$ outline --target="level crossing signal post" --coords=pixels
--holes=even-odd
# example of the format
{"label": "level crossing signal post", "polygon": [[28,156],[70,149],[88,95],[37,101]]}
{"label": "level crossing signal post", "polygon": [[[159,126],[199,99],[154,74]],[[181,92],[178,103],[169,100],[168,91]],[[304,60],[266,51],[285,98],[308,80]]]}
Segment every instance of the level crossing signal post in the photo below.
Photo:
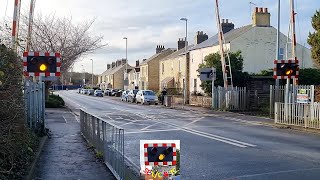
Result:
{"label": "level crossing signal post", "polygon": [[[283,60],[279,61],[275,60],[274,63],[274,79],[286,79],[285,96],[285,116],[287,119],[289,115],[289,111],[288,104],[290,103],[294,103],[296,99],[295,82],[298,79],[299,75],[299,61],[297,60]],[[291,92],[290,90],[291,78],[293,81],[293,89],[292,87],[293,92]],[[295,93],[294,94],[293,98],[291,98],[290,94],[293,94],[291,93]]]}

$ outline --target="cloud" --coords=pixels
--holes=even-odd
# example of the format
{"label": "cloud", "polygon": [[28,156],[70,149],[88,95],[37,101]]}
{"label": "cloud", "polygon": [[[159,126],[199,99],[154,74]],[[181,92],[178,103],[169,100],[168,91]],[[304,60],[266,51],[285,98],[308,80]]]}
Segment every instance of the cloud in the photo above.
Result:
{"label": "cloud", "polygon": [[[89,70],[91,66],[90,58],[94,59],[94,67],[95,73],[101,73],[106,69],[106,64],[118,59],[125,57],[125,41],[123,37],[128,37],[128,58],[131,65],[138,59],[148,58],[154,54],[156,45],[160,44],[172,48],[176,48],[178,38],[185,37],[185,23],[179,19],[182,17],[188,18],[188,35],[189,43],[193,43],[194,37],[196,31],[203,31],[212,37],[216,32],[215,0],[203,1],[205,0],[164,0],[160,1],[140,0],[124,0],[120,1],[116,0],[52,0],[50,1],[36,1],[36,12],[41,12],[44,14],[55,12],[56,16],[72,16],[75,22],[81,22],[85,20],[96,19],[91,29],[92,35],[104,35],[104,40],[109,46],[83,57],[75,65],[74,71],[81,71],[83,65]],[[254,7],[249,4],[250,1],[256,4],[260,7],[268,7],[271,14],[271,25],[277,28],[277,4],[278,0],[226,0],[219,1],[221,18],[228,19],[234,23],[237,28],[251,23],[251,11]],[[293,0],[296,2],[297,16],[297,38],[300,43],[305,43],[309,32],[313,30],[310,23],[311,17],[320,5],[320,1],[316,0],[307,0],[301,1]],[[281,1],[281,32],[287,35],[289,23],[289,1]],[[8,0],[0,0],[0,18],[5,16],[5,5]],[[13,2],[9,1],[6,15],[8,19],[13,16]],[[28,1],[22,1],[23,5],[22,8],[26,13],[28,9]]]}

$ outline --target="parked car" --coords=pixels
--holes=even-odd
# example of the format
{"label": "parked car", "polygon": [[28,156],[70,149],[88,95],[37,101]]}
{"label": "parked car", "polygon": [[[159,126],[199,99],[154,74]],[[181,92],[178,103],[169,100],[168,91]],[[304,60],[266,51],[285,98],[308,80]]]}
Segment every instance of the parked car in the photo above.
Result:
{"label": "parked car", "polygon": [[128,98],[129,90],[125,90],[127,91],[123,91],[121,97],[121,101],[123,101],[128,102]]}
{"label": "parked car", "polygon": [[89,96],[92,95],[94,95],[94,89],[89,89],[87,93]]}
{"label": "parked car", "polygon": [[117,94],[119,90],[117,89],[112,89],[111,92],[110,94],[109,92],[110,96],[116,96],[116,94]]}
{"label": "parked car", "polygon": [[110,89],[109,88],[104,90],[104,95],[110,96],[109,95]]}
{"label": "parked car", "polygon": [[87,94],[88,93],[88,89],[82,89],[81,94]]}
{"label": "parked car", "polygon": [[95,90],[94,92],[94,96],[104,97],[103,96],[103,91],[101,90]]}
{"label": "parked car", "polygon": [[155,93],[151,90],[142,90],[138,91],[138,92],[136,96],[136,101],[137,105],[138,103],[145,104],[153,104],[157,105],[158,103],[158,98]]}
{"label": "parked car", "polygon": [[136,94],[137,94],[139,90],[137,89],[133,90],[131,90],[129,91],[127,99],[128,99],[128,102],[134,103],[136,100]]}

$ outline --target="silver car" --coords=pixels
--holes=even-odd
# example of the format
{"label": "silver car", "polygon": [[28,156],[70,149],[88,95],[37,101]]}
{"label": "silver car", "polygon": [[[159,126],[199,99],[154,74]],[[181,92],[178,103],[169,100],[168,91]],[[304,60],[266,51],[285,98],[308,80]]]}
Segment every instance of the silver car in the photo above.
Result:
{"label": "silver car", "polygon": [[158,103],[158,98],[155,93],[151,90],[142,90],[138,91],[138,92],[136,96],[136,101],[137,105],[138,103],[145,104],[153,104],[157,105]]}

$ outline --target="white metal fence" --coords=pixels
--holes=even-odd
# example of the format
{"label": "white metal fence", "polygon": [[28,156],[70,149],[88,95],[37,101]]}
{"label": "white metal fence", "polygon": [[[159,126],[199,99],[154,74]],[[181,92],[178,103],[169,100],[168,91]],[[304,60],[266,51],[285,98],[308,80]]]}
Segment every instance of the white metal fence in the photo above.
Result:
{"label": "white metal fence", "polygon": [[246,87],[235,87],[232,89],[226,89],[222,87],[215,87],[213,93],[213,108],[219,110],[246,110],[248,107],[248,100]]}
{"label": "white metal fence", "polygon": [[25,118],[29,128],[36,132],[37,133],[41,133],[42,135],[45,131],[45,85],[43,82],[35,83],[30,81],[26,81],[24,85],[24,98],[25,112],[26,116]]}
{"label": "white metal fence", "polygon": [[88,142],[93,145],[98,152],[103,153],[104,162],[118,180],[134,180],[139,179],[139,171],[134,164],[130,161],[125,159],[124,152],[124,129],[118,126],[111,123],[106,120],[88,113],[83,110],[80,110],[80,120],[81,132]]}
{"label": "white metal fence", "polygon": [[320,129],[320,104],[318,103],[307,104],[295,103],[287,103],[289,104],[277,102],[275,104],[275,123],[281,124],[298,126],[306,128]]}

